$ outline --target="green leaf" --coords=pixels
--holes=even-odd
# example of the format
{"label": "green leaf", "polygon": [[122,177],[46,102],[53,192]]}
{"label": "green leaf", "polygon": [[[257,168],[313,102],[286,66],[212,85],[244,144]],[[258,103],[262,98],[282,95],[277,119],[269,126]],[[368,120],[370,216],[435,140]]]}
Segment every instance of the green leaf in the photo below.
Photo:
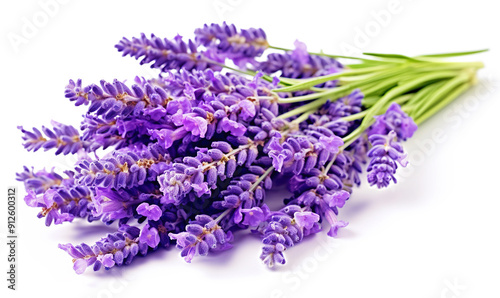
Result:
{"label": "green leaf", "polygon": [[375,67],[362,69],[348,70],[343,71],[338,73],[334,73],[329,75],[321,76],[308,79],[302,79],[300,83],[295,84],[288,87],[273,89],[272,91],[277,93],[286,92],[292,92],[302,90],[307,90],[307,89],[322,83],[340,78],[345,76],[362,74],[371,73],[375,74],[376,70],[382,70],[381,73],[384,73],[385,66],[377,66]]}
{"label": "green leaf", "polygon": [[462,56],[476,54],[486,52],[490,50],[488,49],[483,49],[474,51],[456,52],[446,53],[436,54],[432,54],[416,56],[419,57],[431,57],[435,58],[450,57]]}
{"label": "green leaf", "polygon": [[363,54],[365,55],[377,57],[385,59],[398,59],[402,60],[418,62],[422,62],[424,60],[421,60],[403,55],[399,54],[392,54],[374,53],[370,53],[364,52]]}

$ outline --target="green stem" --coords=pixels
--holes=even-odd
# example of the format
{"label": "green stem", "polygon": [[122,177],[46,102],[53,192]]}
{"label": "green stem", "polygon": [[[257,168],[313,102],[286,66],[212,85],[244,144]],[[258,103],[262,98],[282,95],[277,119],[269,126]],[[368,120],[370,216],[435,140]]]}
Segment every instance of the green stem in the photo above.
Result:
{"label": "green stem", "polygon": [[276,46],[269,45],[269,48],[272,49],[284,51],[288,52],[289,51],[293,51],[290,49],[280,47],[276,47]]}
{"label": "green stem", "polygon": [[310,110],[304,113],[300,116],[292,121],[292,123],[297,124],[299,124],[304,121],[308,119],[310,115],[314,113],[316,111],[314,110]]}
{"label": "green stem", "polygon": [[[372,83],[374,84],[379,81],[383,80],[396,75],[404,73],[406,66],[402,67],[398,67],[372,75],[370,78],[364,80],[351,83],[350,84],[334,88],[328,89],[325,91],[309,94],[307,95],[288,98],[279,99],[278,102],[281,103],[288,103],[301,102],[307,100],[311,100],[319,97],[323,97],[337,95],[337,98],[348,94],[357,88],[368,85]],[[281,89],[274,89],[279,91]]]}
{"label": "green stem", "polygon": [[[411,99],[416,94],[405,94],[392,101],[389,102],[381,111],[383,111],[387,109],[391,103],[395,102],[401,105]],[[364,110],[364,111],[351,115],[343,117],[338,119],[340,121],[348,122],[363,118],[368,112],[368,110]],[[383,113],[379,112],[379,115]]]}
{"label": "green stem", "polygon": [[[341,55],[335,55],[327,54],[320,52],[321,53],[313,52],[307,52],[311,55],[322,56],[333,58],[341,58],[355,60],[363,61],[367,62],[386,63],[386,61],[375,60],[357,57]],[[279,50],[287,52],[290,52],[294,50],[280,47],[272,46],[270,44],[269,48],[272,49]]]}
{"label": "green stem", "polygon": [[424,101],[422,101],[422,104],[418,106],[418,109],[416,109],[415,117],[418,118],[422,113],[430,108],[437,101],[445,95],[454,89],[458,86],[463,84],[471,79],[471,74],[467,73],[463,73],[448,81],[440,87],[431,95]]}
{"label": "green stem", "polygon": [[332,159],[322,171],[322,173],[326,175],[335,161],[338,155],[338,154],[342,152],[343,151],[339,149],[339,152],[334,155]]}
{"label": "green stem", "polygon": [[391,89],[386,93],[382,97],[376,104],[369,109],[369,111],[363,120],[361,124],[362,127],[367,125],[365,124],[371,120],[378,112],[383,107],[392,99],[409,91],[415,90],[417,88],[421,87],[430,81],[452,77],[457,74],[455,73],[457,72],[443,71],[441,72],[431,73],[417,78],[410,81],[405,84],[395,87]]}
{"label": "green stem", "polygon": [[414,120],[417,125],[419,125],[446,106],[450,103],[457,97],[468,89],[472,84],[471,82],[467,82],[457,87],[453,90],[445,97],[434,106],[416,118]]}
{"label": "green stem", "polygon": [[480,53],[488,51],[488,49],[482,49],[480,50],[473,51],[457,52],[445,53],[437,54],[433,54],[417,56],[417,57],[421,58],[422,57],[428,57],[439,58],[452,57],[468,55]]}
{"label": "green stem", "polygon": [[390,101],[396,97],[420,87],[429,81],[451,77],[457,73],[453,72],[438,72],[436,73],[432,73],[415,79],[406,83],[406,84],[395,87],[391,89],[373,106],[367,110],[359,127],[352,132],[347,136],[343,138],[344,144],[345,145],[341,148],[345,148],[357,139],[375,120],[374,116],[381,113],[383,107],[385,107]]}
{"label": "green stem", "polygon": [[[355,75],[363,74],[372,73],[371,77],[376,76],[375,72],[379,70],[387,69],[387,66],[377,66],[369,68],[352,70],[347,70],[336,73],[331,74],[312,78],[308,79],[300,79],[301,82],[288,87],[276,89],[272,91],[279,92],[292,92],[296,91],[305,90],[309,88],[317,85],[323,83],[337,79],[341,77]],[[392,72],[392,69],[388,70]]]}
{"label": "green stem", "polygon": [[324,98],[325,99],[318,99],[312,102],[308,103],[288,112],[282,114],[277,117],[277,118],[282,119],[286,119],[302,113],[307,112],[312,110],[315,111],[325,103],[326,103],[328,99]]}
{"label": "green stem", "polygon": [[266,170],[264,174],[261,175],[255,183],[253,183],[249,190],[249,192],[253,192],[264,179],[274,171],[274,167],[272,166]]}
{"label": "green stem", "polygon": [[[351,121],[362,119],[360,126],[343,138],[344,144],[340,149],[344,150],[359,138],[375,121],[374,116],[384,113],[393,101],[400,104],[405,112],[414,119],[418,125],[436,113],[472,85],[476,70],[483,67],[483,62],[446,62],[438,58],[474,54],[482,51],[469,52],[455,53],[411,57],[395,54],[365,53],[381,60],[375,60],[314,53],[309,54],[338,58],[358,59],[362,62],[340,72],[318,77],[305,79],[296,79],[287,86],[272,91],[277,93],[294,92],[304,90],[310,90],[315,93],[305,95],[278,99],[278,103],[294,103],[315,100],[283,114],[277,117],[284,119],[302,114],[292,122],[299,123],[305,120],[329,100],[333,101],[359,88],[364,95],[363,106],[367,109],[359,113],[338,119],[342,121]],[[337,80],[340,86],[333,88],[322,88],[314,86],[333,80]],[[333,164],[335,157],[326,167],[327,171]],[[284,48],[270,47],[277,50],[290,51]]]}
{"label": "green stem", "polygon": [[405,105],[405,107],[413,110],[414,108],[418,107],[425,98],[434,91],[441,86],[446,83],[446,80],[442,80],[431,84],[427,86],[426,86],[417,92],[415,96],[410,99]]}
{"label": "green stem", "polygon": [[371,118],[367,123],[366,125],[362,126],[361,125],[352,132],[347,136],[342,139],[344,143],[345,144],[339,148],[342,150],[343,150],[353,143],[369,126],[375,122],[375,118]]}

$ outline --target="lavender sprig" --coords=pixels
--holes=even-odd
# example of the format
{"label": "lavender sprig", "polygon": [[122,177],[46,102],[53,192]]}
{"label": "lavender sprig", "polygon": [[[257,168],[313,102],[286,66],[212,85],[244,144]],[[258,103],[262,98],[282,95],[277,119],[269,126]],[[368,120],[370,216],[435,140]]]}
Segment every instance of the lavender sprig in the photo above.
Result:
{"label": "lavender sprig", "polygon": [[[81,79],[70,80],[64,95],[77,106],[89,106],[80,126],[81,134],[74,127],[53,122],[53,128],[26,130],[21,127],[25,148],[29,151],[56,149],[56,154],[78,153],[74,171],[64,171],[65,175],[45,170],[35,171],[26,167],[16,177],[27,189],[26,204],[41,209],[38,217],[45,219],[46,225],[59,224],[83,218],[109,225],[115,222],[119,229],[90,246],[66,244],[59,246],[73,257],[74,269],[80,275],[90,266],[96,271],[130,263],[136,257],[176,244],[186,261],[233,247],[233,233],[248,229],[262,238],[261,260],[270,267],[285,263],[284,251],[301,242],[307,235],[319,232],[325,227],[327,236],[335,237],[347,223],[339,215],[339,211],[351,198],[354,186],[361,183],[360,176],[368,159],[367,176],[369,184],[385,187],[396,180],[396,169],[407,164],[406,155],[400,142],[412,137],[419,124],[449,103],[472,84],[475,72],[483,64],[472,62],[441,62],[440,57],[470,54],[458,53],[434,56],[408,57],[401,55],[370,54],[376,58],[362,59],[357,64],[341,65],[337,59],[346,57],[308,52],[304,43],[296,41],[294,51],[270,45],[263,30],[251,28],[238,30],[233,24],[207,25],[195,31],[195,39],[185,41],[180,35],[170,40],[142,34],[139,38],[122,39],[116,47],[125,56],[131,56],[164,72],[155,79],[138,78],[131,84],[116,80],[83,86]],[[270,210],[266,193],[274,184],[286,184],[291,194],[276,211]],[[270,49],[283,51],[261,58]],[[230,59],[238,68],[223,64]]]}
{"label": "lavender sprig", "polygon": [[250,28],[238,30],[234,24],[226,24],[225,21],[222,25],[216,24],[204,25],[204,27],[196,29],[195,32],[196,42],[201,45],[205,46],[212,57],[219,57],[223,62],[225,58],[232,59],[234,63],[243,69],[247,63],[256,64],[254,58],[260,56],[269,46],[267,41],[265,32],[261,29]]}
{"label": "lavender sprig", "polygon": [[139,38],[133,38],[130,40],[124,37],[115,47],[125,56],[129,56],[133,57],[137,60],[141,58],[140,64],[147,64],[152,62],[151,68],[159,68],[164,71],[175,69],[183,69],[187,70],[196,69],[200,70],[210,68],[216,70],[220,70],[221,66],[213,62],[223,62],[221,61],[213,61],[218,57],[211,57],[207,55],[210,53],[198,52],[197,46],[193,41],[189,40],[185,42],[179,34],[174,39],[162,39],[152,34],[150,38],[147,37],[143,32]]}
{"label": "lavender sprig", "polygon": [[89,143],[81,140],[78,131],[73,126],[67,125],[52,121],[53,129],[42,126],[42,130],[45,136],[37,128],[33,128],[32,132],[26,130],[21,126],[18,127],[24,134],[22,138],[26,142],[22,145],[29,151],[36,151],[42,148],[46,151],[52,149],[56,149],[55,155],[61,154],[66,155],[70,153],[73,154],[77,153],[81,149],[87,149],[90,145]]}

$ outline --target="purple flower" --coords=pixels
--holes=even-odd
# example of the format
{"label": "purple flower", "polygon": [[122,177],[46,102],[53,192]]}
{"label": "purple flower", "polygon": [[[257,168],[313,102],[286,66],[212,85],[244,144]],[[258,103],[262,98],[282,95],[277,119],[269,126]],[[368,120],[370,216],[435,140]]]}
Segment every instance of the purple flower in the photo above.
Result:
{"label": "purple flower", "polygon": [[164,195],[165,202],[177,204],[181,203],[180,199],[190,191],[194,188],[193,187],[190,181],[190,177],[182,173],[178,173],[174,171],[167,171],[158,177],[158,181],[160,185],[160,190]]}
{"label": "purple flower", "polygon": [[42,207],[42,211],[38,215],[39,218],[45,217],[45,222],[46,226],[50,226],[52,222],[57,225],[57,224],[61,224],[64,222],[70,222],[74,219],[75,215],[65,212],[61,212],[61,208],[63,204],[62,198],[57,195],[57,191],[53,189],[49,189],[42,194],[44,195],[37,196],[35,192],[31,190],[27,190],[28,193],[25,199],[26,204],[31,207]]}
{"label": "purple flower", "polygon": [[332,153],[338,153],[339,151],[339,147],[343,145],[344,144],[341,138],[334,135],[330,137],[322,136],[319,138],[319,142],[325,147],[325,149]]}
{"label": "purple flower", "polygon": [[272,138],[267,147],[269,157],[273,160],[273,165],[277,170],[285,173],[292,172],[297,175],[303,172],[307,172],[317,166],[324,166],[329,159],[339,152],[339,148],[343,143],[342,139],[334,135],[329,129],[313,125],[309,125],[300,132],[289,135],[284,142],[280,145],[281,135],[278,133]]}
{"label": "purple flower", "polygon": [[65,97],[67,98],[71,101],[75,101],[75,105],[78,106],[83,104],[85,105],[89,103],[89,100],[88,95],[91,90],[91,86],[88,86],[82,87],[82,80],[78,79],[76,82],[72,80],[69,80],[69,84],[66,86],[65,93]]}
{"label": "purple flower", "polygon": [[149,135],[150,133],[151,138],[157,140],[160,145],[164,148],[166,149],[171,147],[172,146],[174,141],[181,139],[188,133],[184,128],[185,127],[182,127],[175,130],[166,129],[154,130],[148,130]]}
{"label": "purple flower", "polygon": [[302,212],[297,212],[294,214],[294,218],[297,225],[302,227],[308,230],[312,229],[316,223],[318,223],[320,216],[317,214],[310,211],[304,211]]}
{"label": "purple flower", "polygon": [[292,51],[291,56],[292,59],[302,64],[307,64],[309,60],[309,53],[308,53],[306,44],[297,40],[294,43],[295,49]]}
{"label": "purple flower", "polygon": [[234,121],[227,118],[223,118],[221,123],[222,129],[223,131],[228,132],[235,136],[243,136],[246,131],[246,127],[242,124]]}
{"label": "purple flower", "polygon": [[[116,80],[84,86],[81,80],[70,80],[64,95],[76,105],[88,105],[80,127],[81,133],[74,127],[53,122],[53,128],[26,130],[20,127],[27,150],[56,149],[56,154],[77,153],[75,170],[62,175],[44,170],[36,172],[26,168],[16,176],[27,188],[26,205],[42,209],[38,216],[44,218],[47,225],[71,221],[76,217],[102,221],[106,225],[114,224],[120,228],[90,245],[60,245],[73,259],[75,273],[82,274],[89,266],[95,271],[129,264],[135,257],[175,243],[188,263],[196,256],[229,249],[233,232],[246,229],[261,235],[263,247],[260,257],[269,267],[285,263],[284,251],[299,243],[307,236],[321,231],[323,222],[328,225],[327,236],[335,237],[346,222],[338,219],[339,212],[349,198],[354,185],[359,185],[363,166],[370,157],[367,178],[370,184],[385,187],[393,179],[398,164],[406,166],[406,155],[398,142],[412,136],[417,126],[396,103],[391,105],[385,114],[378,117],[368,132],[360,131],[362,120],[345,121],[345,117],[360,113],[372,104],[358,89],[335,100],[328,101],[314,111],[303,106],[304,102],[286,104],[280,99],[308,94],[333,91],[339,81],[329,81],[303,91],[275,92],[280,79],[275,76],[270,84],[270,74],[279,74],[283,87],[304,79],[331,74],[342,70],[343,66],[333,58],[308,53],[305,43],[296,41],[294,50],[257,60],[269,47],[264,31],[254,28],[239,30],[233,24],[208,25],[196,30],[194,41],[177,36],[171,39],[142,35],[138,38],[121,40],[115,47],[125,56],[130,56],[165,72],[155,79],[136,77],[132,84]],[[280,210],[270,211],[265,198],[273,185],[286,185],[291,193]],[[258,72],[252,79],[235,72],[219,70],[227,58],[241,69],[248,67]],[[298,107],[307,114],[283,120],[283,114]],[[358,137],[353,141],[349,136],[353,131]],[[127,226],[131,222],[137,222],[138,227]]]}
{"label": "purple flower", "polygon": [[391,181],[398,182],[394,176],[396,172],[398,163],[404,167],[407,165],[406,156],[404,153],[402,145],[395,140],[397,136],[395,131],[390,131],[387,135],[373,134],[368,138],[373,146],[367,154],[367,156],[371,159],[367,169],[367,178],[370,185],[377,185],[378,188],[387,187]]}
{"label": "purple flower", "polygon": [[[81,97],[85,98],[84,104],[90,103],[88,112],[100,116],[104,120],[108,121],[118,116],[126,117],[130,115],[139,116],[144,109],[150,108],[163,107],[170,98],[169,92],[165,89],[152,82],[136,77],[135,83],[130,87],[126,84],[115,79],[112,83],[101,80],[99,85],[95,84],[90,85],[77,92],[73,88],[72,80],[67,87],[65,93],[67,98],[78,103]],[[81,84],[81,80],[78,80],[78,84]]]}
{"label": "purple flower", "polygon": [[269,151],[269,155],[272,159],[272,163],[277,172],[281,172],[281,170],[283,166],[284,161],[287,156],[285,152],[283,152],[284,148],[283,147],[280,143],[281,135],[277,134],[279,135],[273,137],[269,143],[268,147]]}
{"label": "purple flower", "polygon": [[42,196],[38,197],[34,191],[28,189],[27,192],[28,193],[25,197],[24,200],[27,205],[31,207],[38,207],[39,203],[45,205],[44,201]]}
{"label": "purple flower", "polygon": [[332,207],[337,207],[342,208],[349,197],[350,195],[347,191],[343,190],[342,190],[331,193],[328,193],[324,195],[323,196],[324,201],[326,202],[329,207],[334,208]]}
{"label": "purple flower", "polygon": [[412,136],[417,129],[418,128],[413,119],[403,112],[399,104],[393,102],[384,114],[379,116],[375,116],[376,121],[370,128],[368,132],[369,135],[378,134],[386,135],[391,131],[395,131],[398,139],[404,141]]}
{"label": "purple flower", "polygon": [[235,64],[243,68],[246,63],[254,63],[254,57],[260,56],[269,46],[267,42],[265,32],[261,29],[252,28],[239,30],[232,24],[229,25],[224,22],[222,25],[216,24],[206,25],[202,28],[199,28],[195,30],[196,41],[200,44],[205,46],[211,54],[211,57],[220,57],[221,60],[228,58],[233,60]]}
{"label": "purple flower", "polygon": [[148,109],[144,109],[143,114],[144,112],[144,115],[154,121],[159,121],[163,119],[166,115],[167,114],[167,110],[162,106],[157,106],[159,107],[155,107]]}
{"label": "purple flower", "polygon": [[110,219],[117,219],[129,217],[131,216],[131,212],[128,208],[128,204],[120,200],[111,199],[109,198],[111,191],[106,194],[101,193],[98,191],[96,196],[93,200],[94,205],[94,209],[92,213],[95,217],[101,216],[104,214],[111,214]]}
{"label": "purple flower", "polygon": [[150,205],[147,203],[141,203],[136,209],[137,213],[141,215],[146,216],[149,220],[158,221],[162,214],[162,212],[159,206],[155,205]]}
{"label": "purple flower", "polygon": [[152,63],[151,68],[159,68],[163,71],[167,71],[173,69],[186,69],[186,70],[211,68],[218,70],[222,68],[213,62],[223,62],[221,61],[213,61],[216,57],[198,51],[198,47],[194,42],[189,39],[187,43],[178,35],[172,39],[162,39],[152,34],[150,38],[147,37],[143,32],[139,38],[133,38],[130,40],[124,37],[115,47],[125,56],[128,55],[136,59],[143,58],[140,62],[142,64]]}
{"label": "purple flower", "polygon": [[50,188],[62,186],[72,186],[74,183],[73,174],[75,173],[68,171],[64,173],[69,177],[64,178],[60,175],[52,170],[49,172],[45,170],[41,170],[36,172],[32,169],[31,170],[25,166],[22,171],[24,172],[16,173],[16,180],[23,181],[26,189],[29,190],[33,190],[36,194],[40,194],[44,192]]}
{"label": "purple flower", "polygon": [[53,121],[52,122],[53,128],[52,130],[42,125],[42,130],[46,136],[45,138],[38,129],[34,128],[32,132],[26,130],[21,126],[18,127],[24,134],[22,138],[26,142],[22,145],[29,151],[36,151],[42,147],[46,151],[55,147],[56,151],[55,154],[57,155],[61,153],[65,155],[70,153],[73,154],[77,153],[82,148],[86,149],[91,145],[87,142],[81,141],[78,131],[72,126],[66,125]]}
{"label": "purple flower", "polygon": [[190,113],[186,114],[180,109],[171,117],[172,121],[176,126],[181,127],[185,130],[189,132],[194,136],[199,136],[203,139],[205,137],[207,130],[208,123],[206,119],[206,111],[204,113],[205,117],[201,117],[194,113]]}
{"label": "purple flower", "polygon": [[125,264],[129,264],[137,254],[146,255],[148,251],[148,245],[144,242],[140,242],[139,237],[140,232],[139,228],[126,225],[121,225],[117,232],[108,234],[108,235],[90,246],[84,243],[75,246],[71,244],[59,244],[59,248],[67,252],[74,260],[73,268],[77,274],[83,274],[88,266],[92,266],[94,271],[100,270],[103,266],[108,269],[117,266],[121,266]]}
{"label": "purple flower", "polygon": [[265,212],[259,207],[254,207],[250,209],[241,209],[241,213],[244,215],[242,223],[245,225],[252,226],[258,226],[261,222],[265,220],[266,216]]}
{"label": "purple flower", "polygon": [[328,236],[333,237],[337,237],[338,231],[339,229],[347,226],[348,224],[349,223],[341,220],[338,220],[337,217],[332,209],[327,209],[325,213],[325,217],[330,226],[330,228],[327,234]]}
{"label": "purple flower", "polygon": [[153,248],[157,247],[160,241],[159,235],[157,229],[153,227],[152,226],[151,228],[149,224],[146,224],[142,229],[140,234],[139,241],[140,241],[147,244],[152,248]]}
{"label": "purple flower", "polygon": [[262,232],[263,234],[262,243],[264,244],[260,258],[267,266],[272,267],[276,264],[285,264],[285,259],[283,251],[302,241],[303,237],[310,234],[318,232],[321,228],[318,223],[319,216],[309,211],[303,211],[302,208],[296,205],[289,205],[279,211],[275,212],[271,212],[268,216],[268,222]]}
{"label": "purple flower", "polygon": [[115,261],[113,259],[113,254],[109,253],[110,254],[101,255],[97,258],[102,264],[104,266],[107,268],[110,268],[114,266],[115,265]]}
{"label": "purple flower", "polygon": [[236,105],[238,110],[240,111],[240,117],[245,121],[249,121],[255,117],[256,113],[256,109],[255,104],[250,101],[246,99],[241,101]]}
{"label": "purple flower", "polygon": [[206,182],[205,182],[198,184],[194,184],[192,185],[193,189],[198,197],[200,197],[205,194],[209,194],[211,193]]}
{"label": "purple flower", "polygon": [[78,274],[83,274],[88,266],[88,264],[87,260],[83,259],[77,259],[74,263],[73,267],[74,271]]}
{"label": "purple flower", "polygon": [[207,215],[197,215],[195,220],[186,226],[186,232],[176,233],[178,234],[171,233],[169,234],[170,238],[177,241],[177,247],[181,249],[181,255],[189,264],[195,255],[205,256],[211,251],[219,251],[228,249],[232,247],[228,242],[232,240],[232,236],[231,232],[225,232],[217,223],[217,222]]}
{"label": "purple flower", "polygon": [[364,96],[362,92],[358,89],[355,89],[351,94],[334,101],[328,101],[315,113],[309,116],[308,123],[314,124],[314,125],[329,129],[335,136],[344,137],[357,127],[357,121],[353,121],[347,122],[340,120],[340,118],[352,115],[361,112],[361,107]]}
{"label": "purple flower", "polygon": [[205,137],[205,135],[207,131],[207,121],[201,117],[197,117],[185,116],[183,120],[183,124],[184,124],[186,130],[190,131],[193,135],[203,137],[201,138]]}
{"label": "purple flower", "polygon": [[17,180],[24,182],[28,194],[25,198],[25,201],[29,207],[42,207],[42,211],[38,215],[39,218],[45,217],[46,224],[50,224],[53,218],[55,225],[65,221],[69,221],[75,217],[87,218],[91,222],[94,218],[89,214],[92,208],[91,197],[94,191],[85,185],[76,185],[74,177],[75,173],[70,171],[65,171],[66,177],[64,178],[52,170],[50,171],[43,170],[35,172],[24,166],[24,171],[17,174]]}
{"label": "purple flower", "polygon": [[92,198],[93,208],[92,212],[94,216],[102,216],[101,220],[110,223],[115,220],[119,219],[125,222],[133,217],[137,215],[136,210],[138,205],[153,198],[158,199],[162,196],[155,194],[157,191],[157,187],[156,183],[150,182],[149,183],[128,189],[102,188],[97,188],[95,196]]}
{"label": "purple flower", "polygon": [[[280,71],[282,72],[281,76],[289,78],[306,78],[334,73],[340,71],[343,67],[336,59],[323,56],[312,55],[307,52],[307,48],[303,42],[295,41],[295,50],[285,53],[272,53],[267,56],[267,60],[260,63],[256,66],[257,70],[261,70],[265,73],[272,74]],[[335,86],[335,82],[328,85]]]}
{"label": "purple flower", "polygon": [[97,160],[83,160],[78,163],[76,169],[79,174],[77,179],[80,184],[84,184],[88,186],[97,186],[105,188],[114,187],[115,189],[130,188],[142,185],[148,181],[154,181],[158,175],[162,173],[169,167],[168,164],[171,160],[170,156],[162,146],[157,144],[152,144],[147,147],[143,146],[142,148],[132,151],[126,150],[114,151],[110,157],[104,158]]}

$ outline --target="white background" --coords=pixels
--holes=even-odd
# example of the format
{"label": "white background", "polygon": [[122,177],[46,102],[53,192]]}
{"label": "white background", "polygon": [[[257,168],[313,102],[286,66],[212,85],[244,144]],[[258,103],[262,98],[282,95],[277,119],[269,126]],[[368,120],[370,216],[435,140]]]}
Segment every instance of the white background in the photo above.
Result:
{"label": "white background", "polygon": [[[500,163],[498,155],[499,72],[498,11],[491,1],[420,1],[398,0],[393,8],[390,0],[370,1],[269,1],[208,0],[200,1],[71,1],[57,4],[45,21],[39,1],[2,1],[0,9],[1,31],[1,183],[0,232],[2,236],[0,254],[0,285],[2,297],[111,297],[154,297],[297,297],[326,295],[333,297],[499,297],[500,260],[499,221],[500,196],[498,192]],[[335,240],[320,233],[287,252],[288,265],[269,271],[259,262],[259,239],[240,234],[234,249],[221,255],[195,259],[192,264],[184,263],[176,249],[161,251],[134,261],[131,266],[95,273],[90,270],[80,277],[73,272],[71,258],[57,247],[58,243],[94,241],[110,230],[90,227],[82,222],[47,228],[36,216],[37,210],[24,206],[22,185],[14,180],[14,174],[24,166],[67,168],[75,161],[70,157],[54,157],[52,153],[28,153],[23,150],[17,124],[29,128],[48,124],[51,119],[78,126],[85,108],[75,108],[62,94],[68,79],[82,78],[86,84],[105,79],[131,79],[136,75],[154,76],[156,72],[140,66],[131,58],[123,58],[112,46],[124,36],[131,37],[143,32],[171,38],[177,33],[190,38],[193,30],[207,22],[223,22],[235,22],[239,28],[263,27],[271,44],[291,48],[295,39],[306,42],[310,50],[341,54],[351,54],[349,50],[396,53],[412,55],[491,48],[490,52],[466,58],[483,61],[487,66],[479,74],[479,84],[421,127],[406,145],[410,158],[410,167],[401,172],[400,183],[382,191],[364,186],[357,190],[340,213],[340,218],[351,223]],[[6,290],[7,251],[5,243],[6,229],[6,186],[19,187],[18,210],[18,292]],[[38,17],[35,33],[23,36],[23,25]],[[9,37],[25,38],[21,44],[13,44]]]}

